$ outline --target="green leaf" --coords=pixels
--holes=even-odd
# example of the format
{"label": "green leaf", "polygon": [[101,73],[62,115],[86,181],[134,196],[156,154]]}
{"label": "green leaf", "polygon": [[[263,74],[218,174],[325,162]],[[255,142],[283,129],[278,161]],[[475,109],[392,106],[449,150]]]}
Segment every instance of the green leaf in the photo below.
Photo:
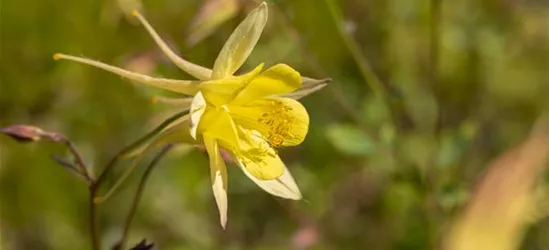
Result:
{"label": "green leaf", "polygon": [[359,129],[351,125],[341,124],[336,125],[332,125],[327,128],[327,137],[338,150],[345,154],[353,156],[361,156],[368,155],[372,154],[375,150],[375,146],[372,140],[369,136]]}

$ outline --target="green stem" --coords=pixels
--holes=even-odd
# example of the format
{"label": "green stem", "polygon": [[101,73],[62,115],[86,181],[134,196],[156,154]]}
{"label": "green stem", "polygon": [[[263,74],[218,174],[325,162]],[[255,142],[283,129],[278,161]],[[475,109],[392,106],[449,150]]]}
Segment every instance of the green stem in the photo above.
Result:
{"label": "green stem", "polygon": [[[121,158],[142,146],[144,144],[167,128],[180,118],[187,114],[189,110],[185,110],[172,116],[166,120],[157,127],[138,140],[126,147],[116,154],[106,166],[96,180],[91,179],[89,185],[90,193],[89,208],[90,212],[89,216],[90,230],[92,241],[92,250],[101,250],[101,239],[99,233],[99,224],[97,216],[99,203],[101,203],[96,200],[101,199],[102,201],[107,200],[97,196],[100,186],[105,179],[108,173],[111,171]],[[82,162],[81,158],[76,160]],[[113,188],[110,192],[115,192]],[[126,178],[129,174],[129,171],[126,175]],[[118,182],[122,182],[124,180],[119,180]]]}
{"label": "green stem", "polygon": [[154,167],[158,165],[158,163],[173,146],[173,145],[169,144],[169,145],[164,146],[151,162],[145,171],[141,179],[126,220],[124,228],[122,237],[118,246],[118,249],[122,250],[126,248],[127,241],[133,219],[137,210],[138,205],[142,197],[145,186],[148,179]]}
{"label": "green stem", "polygon": [[370,64],[367,60],[362,54],[361,50],[357,42],[350,36],[348,32],[344,30],[343,22],[340,11],[337,7],[332,0],[325,0],[326,5],[327,5],[332,19],[336,27],[338,32],[357,65],[360,72],[363,78],[373,91],[376,96],[385,103],[388,104],[388,99],[386,95],[386,91],[384,86],[373,70]]}
{"label": "green stem", "polygon": [[[345,96],[341,88],[336,84],[332,84],[330,87],[332,91],[334,99],[339,106],[341,107],[343,112],[358,125],[360,129],[361,129],[370,136],[376,143],[379,139],[377,134],[371,132],[370,127],[365,124],[360,117],[360,115],[353,107],[353,106]],[[305,61],[311,69],[319,75],[326,71],[319,65],[317,59],[308,52],[308,46],[304,43],[302,38],[300,37],[300,33],[292,23],[291,18],[284,9],[279,9],[279,12],[281,15],[284,27],[288,29],[291,35],[300,48],[303,55],[309,59]],[[291,97],[295,93],[300,92],[298,91],[288,95]],[[279,5],[275,5],[275,7],[279,7]],[[333,80],[330,78],[325,78],[328,79]]]}
{"label": "green stem", "polygon": [[[104,181],[107,175],[113,168],[118,162],[118,161],[126,155],[137,149],[164,130],[174,122],[188,113],[188,110],[185,110],[174,115],[166,120],[153,130],[138,140],[123,149],[114,156],[104,169],[97,179],[96,184],[98,186]],[[115,184],[108,193],[113,193],[115,188],[119,185]],[[126,179],[124,178],[132,172],[127,170],[127,174],[123,175],[121,179]],[[102,198],[100,203],[106,200],[105,198]],[[122,181],[118,180],[117,183]],[[101,198],[100,196],[96,198]]]}
{"label": "green stem", "polygon": [[[114,193],[131,174],[139,164],[141,161],[143,157],[143,155],[139,155],[138,157],[134,159],[131,165],[125,169],[125,170],[122,174],[116,181],[113,185],[103,196],[97,197],[94,200],[95,203],[100,204],[104,202],[110,198]],[[148,148],[144,150],[148,150],[150,148]]]}

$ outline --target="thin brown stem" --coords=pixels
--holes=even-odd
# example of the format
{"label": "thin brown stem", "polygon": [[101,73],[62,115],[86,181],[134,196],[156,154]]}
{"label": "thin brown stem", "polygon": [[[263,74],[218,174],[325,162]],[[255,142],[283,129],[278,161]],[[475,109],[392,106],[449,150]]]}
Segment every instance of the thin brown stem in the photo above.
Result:
{"label": "thin brown stem", "polygon": [[129,212],[126,219],[122,237],[116,249],[118,250],[122,250],[126,248],[127,241],[132,223],[137,210],[137,208],[142,197],[145,186],[147,181],[155,166],[157,166],[159,162],[174,145],[170,144],[163,147],[157,154],[151,162],[145,171],[140,181]]}
{"label": "thin brown stem", "polygon": [[93,178],[88,169],[81,155],[78,151],[73,143],[63,135],[55,133],[46,133],[50,139],[54,141],[63,143],[68,149],[74,158],[74,164],[65,161],[64,159],[54,156],[54,159],[60,164],[76,172],[85,179],[88,185],[89,191],[89,223],[91,242],[93,250],[101,250],[101,239],[99,233],[99,225],[97,216],[97,212],[98,208],[94,201],[95,200],[98,188],[97,181]]}
{"label": "thin brown stem", "polygon": [[52,155],[52,157],[56,163],[66,168],[70,172],[74,174],[81,180],[85,182],[89,185],[89,181],[88,181],[83,173],[81,173],[81,170],[73,163],[68,161],[68,160],[61,157],[57,155]]}
{"label": "thin brown stem", "polygon": [[62,134],[44,131],[41,131],[41,137],[46,138],[49,140],[60,143],[63,143],[67,148],[73,157],[74,158],[75,166],[74,170],[78,172],[85,180],[90,187],[95,180],[90,173],[81,155],[76,148],[76,146],[67,138]]}
{"label": "thin brown stem", "polygon": [[65,138],[64,143],[74,157],[76,165],[79,169],[81,173],[89,184],[90,183],[96,182],[92,176],[88,170],[86,165],[84,162],[82,157],[77,150],[75,146],[70,140],[66,139]]}

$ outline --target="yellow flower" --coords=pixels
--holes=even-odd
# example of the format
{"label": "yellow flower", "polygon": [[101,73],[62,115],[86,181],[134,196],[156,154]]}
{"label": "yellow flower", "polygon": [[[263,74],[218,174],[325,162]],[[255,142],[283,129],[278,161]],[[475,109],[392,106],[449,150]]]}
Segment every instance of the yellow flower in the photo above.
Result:
{"label": "yellow flower", "polygon": [[213,191],[220,214],[221,224],[224,228],[227,220],[227,170],[220,152],[221,147],[231,153],[238,165],[249,178],[266,191],[279,197],[298,200],[302,197],[299,189],[289,171],[279,157],[275,148],[298,145],[303,141],[308,131],[309,117],[305,108],[296,100],[325,86],[327,80],[315,80],[303,77],[294,69],[284,64],[277,64],[263,71],[263,63],[248,73],[236,76],[233,75],[243,64],[258,41],[267,20],[267,3],[262,3],[245,18],[228,39],[218,56],[211,70],[207,68],[191,63],[176,55],[159,36],[145,19],[137,11],[133,13],[142,23],[165,54],[181,69],[200,80],[194,81],[179,80],[153,77],[132,72],[89,59],[60,54],[55,54],[54,59],[66,59],[98,67],[137,82],[191,96],[189,115],[164,133],[157,142],[164,140],[175,140],[190,143],[203,143],[209,155]]}

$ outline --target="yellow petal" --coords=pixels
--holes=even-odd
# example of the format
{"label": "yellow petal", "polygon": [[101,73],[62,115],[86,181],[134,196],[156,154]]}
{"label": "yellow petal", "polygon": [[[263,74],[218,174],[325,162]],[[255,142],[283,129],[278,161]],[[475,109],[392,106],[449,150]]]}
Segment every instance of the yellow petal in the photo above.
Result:
{"label": "yellow petal", "polygon": [[256,131],[241,129],[240,137],[242,138],[240,144],[239,151],[232,151],[237,161],[252,175],[256,178],[262,180],[271,180],[280,177],[284,171],[284,165],[277,153],[262,137],[260,133]]}
{"label": "yellow petal", "polygon": [[231,103],[234,105],[243,105],[251,101],[264,97],[289,93],[297,89],[301,86],[301,78],[299,73],[289,66],[285,64],[277,64],[253,78],[238,94]]}
{"label": "yellow petal", "polygon": [[200,80],[205,80],[210,79],[212,72],[211,70],[202,66],[194,64],[182,58],[173,52],[169,47],[146,20],[145,18],[136,11],[131,12],[142,24],[146,29],[163,52],[174,64],[184,71]]}
{"label": "yellow petal", "polygon": [[194,95],[198,90],[198,82],[194,81],[190,81],[180,80],[161,78],[157,78],[133,72],[116,67],[97,61],[79,57],[61,54],[58,53],[53,56],[55,60],[65,59],[85,64],[99,68],[113,73],[129,79],[136,82],[151,86],[184,94],[190,95]]}
{"label": "yellow petal", "polygon": [[204,95],[204,97],[208,103],[217,107],[224,105],[231,101],[236,95],[241,90],[255,77],[259,74],[263,68],[264,64],[262,63],[253,70],[245,74],[237,76],[232,76],[227,78],[202,82],[200,85],[200,89]]}
{"label": "yellow petal", "polygon": [[267,20],[268,12],[266,3],[262,3],[254,10],[248,14],[244,21],[239,24],[239,25],[231,35],[220,52],[214,64],[211,79],[218,79],[225,78],[234,74],[243,64],[255,46],[262,32]]}
{"label": "yellow petal", "polygon": [[271,180],[262,180],[257,178],[249,172],[242,162],[238,161],[238,163],[245,174],[249,178],[260,187],[267,192],[273,195],[283,198],[288,199],[299,200],[303,197],[295,181],[285,165],[283,175],[275,179]]}
{"label": "yellow petal", "polygon": [[307,112],[303,105],[297,101],[289,98],[266,98],[249,103],[247,106],[229,106],[231,115],[237,124],[247,129],[258,131],[273,147],[285,146],[292,146],[300,144],[305,138],[308,131],[309,121],[309,117]]}
{"label": "yellow petal", "polygon": [[198,127],[198,133],[207,134],[214,138],[224,142],[224,145],[228,145],[226,149],[238,149],[239,142],[239,138],[236,126],[229,114],[226,110],[208,107],[202,116],[200,123]]}
{"label": "yellow petal", "polygon": [[225,228],[227,220],[228,199],[227,198],[227,171],[225,163],[221,155],[218,144],[216,139],[206,134],[204,136],[204,142],[209,156],[210,162],[210,169],[212,184],[212,188],[219,212],[220,216],[220,222],[222,227]]}

